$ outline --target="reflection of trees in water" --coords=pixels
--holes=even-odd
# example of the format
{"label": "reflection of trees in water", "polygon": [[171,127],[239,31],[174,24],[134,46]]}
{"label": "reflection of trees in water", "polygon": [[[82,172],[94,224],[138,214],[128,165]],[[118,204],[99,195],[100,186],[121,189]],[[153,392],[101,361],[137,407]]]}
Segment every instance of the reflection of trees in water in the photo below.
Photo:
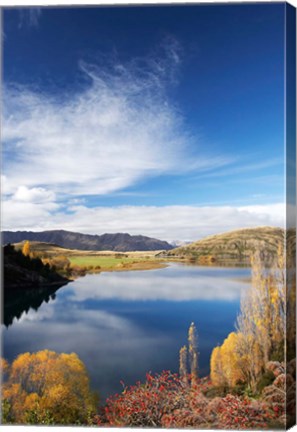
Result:
{"label": "reflection of trees in water", "polygon": [[13,322],[15,317],[18,321],[23,313],[28,313],[30,309],[37,311],[43,302],[47,303],[51,300],[54,300],[56,297],[56,292],[63,284],[50,287],[38,287],[30,289],[10,290],[9,291],[4,289],[4,296],[3,294],[4,305],[2,318],[2,322],[6,327],[10,326]]}

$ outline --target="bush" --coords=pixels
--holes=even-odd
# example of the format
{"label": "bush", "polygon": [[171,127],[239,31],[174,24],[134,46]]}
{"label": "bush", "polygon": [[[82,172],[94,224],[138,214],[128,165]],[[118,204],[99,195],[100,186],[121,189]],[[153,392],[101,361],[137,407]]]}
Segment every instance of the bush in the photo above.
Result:
{"label": "bush", "polygon": [[264,402],[253,400],[247,397],[241,397],[229,394],[224,397],[205,397],[210,395],[215,396],[210,382],[205,379],[199,380],[192,385],[188,384],[176,375],[167,371],[155,376],[147,374],[146,382],[142,384],[138,382],[135,386],[125,387],[123,392],[108,399],[104,414],[97,423],[102,424],[106,423],[112,426],[165,427],[174,428],[186,428],[191,427],[199,429],[203,428],[218,429],[245,429],[266,428],[279,417],[278,411],[274,410],[272,406]]}
{"label": "bush", "polygon": [[259,392],[260,393],[262,392],[264,388],[272,384],[275,378],[275,377],[272,371],[271,370],[267,370],[261,377],[258,382],[257,385],[257,389]]}
{"label": "bush", "polygon": [[162,374],[153,376],[147,373],[145,384],[139,382],[134,386],[124,388],[122,394],[113,396],[107,400],[107,405],[105,409],[106,418],[110,425],[115,426],[134,426],[161,427],[163,423],[162,419],[164,415],[171,413],[175,409],[179,408],[182,404],[182,399],[184,384],[175,373],[173,374],[166,370]]}

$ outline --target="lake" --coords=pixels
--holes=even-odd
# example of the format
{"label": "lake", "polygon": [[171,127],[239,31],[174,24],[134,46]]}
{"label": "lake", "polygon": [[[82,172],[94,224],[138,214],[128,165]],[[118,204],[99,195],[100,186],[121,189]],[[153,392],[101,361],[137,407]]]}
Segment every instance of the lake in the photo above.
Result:
{"label": "lake", "polygon": [[37,294],[33,301],[23,293],[22,308],[14,312],[16,304],[9,309],[14,318],[12,324],[7,327],[3,325],[3,356],[11,361],[20,353],[48,349],[60,352],[76,352],[89,370],[92,388],[99,392],[102,401],[111,394],[121,391],[120,379],[128,385],[145,379],[145,372],[160,372],[166,368],[178,373],[179,363],[179,348],[187,342],[187,331],[193,320],[198,332],[200,377],[208,374],[210,355],[213,347],[221,343],[233,329],[239,309],[241,292],[247,289],[249,284],[243,280],[250,276],[250,268],[204,267],[174,263],[165,268],[154,270],[113,272],[89,275],[78,279],[57,290],[43,295]]}

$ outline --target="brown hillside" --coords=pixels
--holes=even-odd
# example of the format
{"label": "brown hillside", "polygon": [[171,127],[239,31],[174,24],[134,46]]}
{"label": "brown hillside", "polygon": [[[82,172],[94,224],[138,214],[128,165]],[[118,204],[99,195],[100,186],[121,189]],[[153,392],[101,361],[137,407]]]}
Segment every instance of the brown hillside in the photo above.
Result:
{"label": "brown hillside", "polygon": [[268,258],[275,255],[279,244],[284,240],[284,231],[282,228],[270,227],[258,227],[256,228],[250,228],[240,229],[220,234],[210,236],[182,247],[176,248],[167,252],[167,256],[179,258],[209,262],[222,262],[235,261],[248,263],[251,255],[255,250],[259,249],[264,256]]}

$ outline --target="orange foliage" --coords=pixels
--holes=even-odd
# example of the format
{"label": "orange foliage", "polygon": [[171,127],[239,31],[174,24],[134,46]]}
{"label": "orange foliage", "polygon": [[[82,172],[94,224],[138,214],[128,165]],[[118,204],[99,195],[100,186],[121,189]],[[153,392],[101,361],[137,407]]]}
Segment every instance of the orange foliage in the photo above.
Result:
{"label": "orange foliage", "polygon": [[86,423],[91,413],[95,413],[96,399],[90,390],[88,376],[84,365],[76,354],[58,354],[51,351],[46,350],[35,353],[25,353],[18,356],[11,365],[9,377],[7,381],[3,386],[2,399],[8,403],[10,407],[9,417],[16,423],[28,423],[30,419],[38,418],[40,423],[44,422],[43,419],[50,417],[51,423],[58,424],[63,424]]}
{"label": "orange foliage", "polygon": [[29,241],[25,241],[25,242],[23,246],[22,251],[23,255],[28,256],[30,256],[31,248],[30,243]]}

